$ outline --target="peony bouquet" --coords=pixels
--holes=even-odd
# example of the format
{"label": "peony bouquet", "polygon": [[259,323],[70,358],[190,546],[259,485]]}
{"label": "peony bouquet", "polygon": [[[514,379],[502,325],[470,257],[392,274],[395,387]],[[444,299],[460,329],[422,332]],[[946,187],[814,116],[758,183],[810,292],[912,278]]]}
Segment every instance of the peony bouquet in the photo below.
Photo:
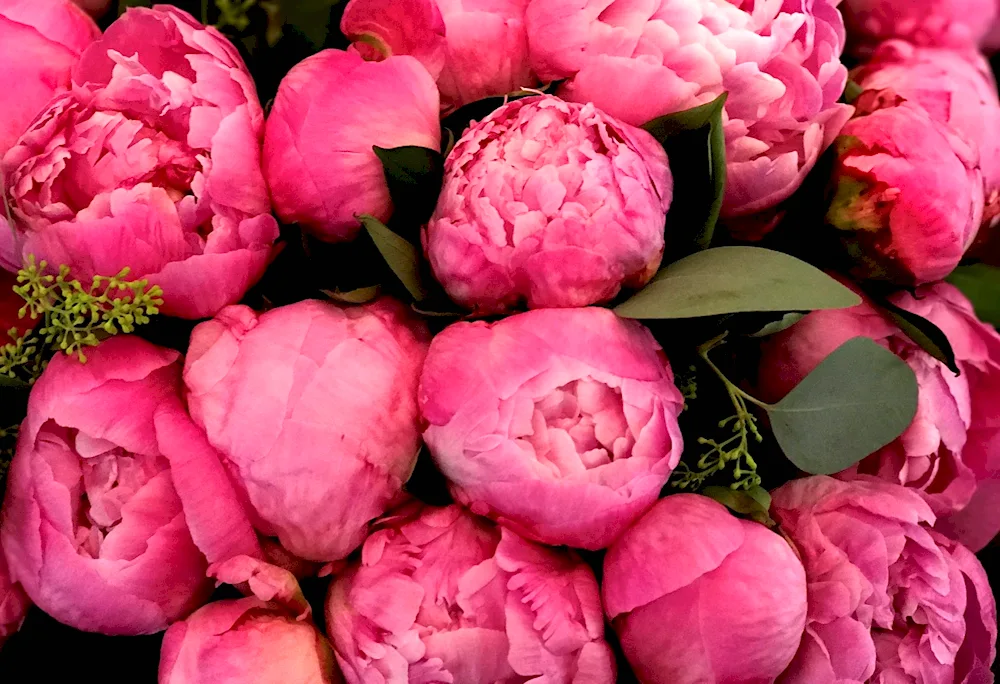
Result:
{"label": "peony bouquet", "polygon": [[1000,46],[998,0],[391,0],[0,0],[0,681],[170,684],[993,684],[996,653],[1000,478],[1000,101],[992,57]]}

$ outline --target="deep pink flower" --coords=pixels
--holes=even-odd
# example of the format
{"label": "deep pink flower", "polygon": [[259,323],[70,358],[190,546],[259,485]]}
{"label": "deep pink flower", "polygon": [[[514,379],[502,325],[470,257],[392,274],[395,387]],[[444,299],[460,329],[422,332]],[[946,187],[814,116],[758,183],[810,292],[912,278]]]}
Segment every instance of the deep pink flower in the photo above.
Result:
{"label": "deep pink flower", "polygon": [[411,55],[417,58],[437,81],[441,94],[442,109],[446,112],[479,99],[511,93],[523,88],[533,87],[539,83],[529,66],[527,37],[523,20],[528,0],[349,0],[341,24],[341,31],[354,42],[352,49],[368,60],[380,60],[392,55]]}
{"label": "deep pink flower", "polygon": [[325,50],[297,64],[283,79],[268,118],[264,150],[265,173],[276,211],[284,222],[301,224],[305,230],[328,243],[353,239],[361,227],[356,216],[366,213],[386,222],[394,211],[381,163],[372,148],[418,146],[437,150],[440,146],[439,97],[433,79],[415,58],[402,55],[379,63],[367,62],[356,54],[337,50]]}
{"label": "deep pink flower", "polygon": [[882,44],[865,64],[852,72],[852,78],[865,90],[891,89],[897,94],[921,106],[932,118],[951,127],[975,146],[978,151],[984,183],[986,207],[984,223],[994,222],[1000,212],[1000,106],[996,83],[988,62],[979,52],[914,46],[902,40],[892,40]]}
{"label": "deep pink flower", "polygon": [[943,279],[955,268],[974,240],[983,218],[985,195],[978,150],[947,125],[932,118],[924,108],[897,95],[893,90],[868,90],[857,99],[858,115],[846,124],[837,143],[837,157],[830,182],[834,197],[825,219],[834,228],[854,262],[850,274],[857,279],[883,280],[910,287]]}
{"label": "deep pink flower", "polygon": [[605,308],[535,310],[493,323],[457,323],[433,338],[420,383],[420,408],[427,427],[423,436],[437,464],[450,481],[454,497],[477,513],[489,516],[523,536],[545,543],[592,549],[604,548],[654,503],[681,455],[682,440],[677,421],[683,402],[666,357],[648,330],[637,322],[624,320]]}
{"label": "deep pink flower", "polygon": [[[0,61],[4,66],[0,76],[0,90],[8,94],[0,99],[0,159],[28,127],[36,115],[42,111],[55,92],[68,90],[71,80],[71,71],[83,50],[100,35],[100,30],[88,16],[68,0],[0,0]],[[5,216],[0,215],[0,263],[4,268],[16,270],[19,262],[14,256]]]}
{"label": "deep pink flower", "polygon": [[659,116],[705,104],[728,92],[724,119],[728,175],[723,211],[725,216],[742,216],[770,209],[791,195],[850,116],[851,107],[837,103],[846,85],[847,70],[840,62],[845,36],[837,0],[775,0],[751,3],[733,0],[530,0],[526,14],[532,65],[542,80],[568,79],[556,93],[568,100],[590,103],[629,124],[640,126]]}
{"label": "deep pink flower", "polygon": [[252,559],[237,557],[209,571],[223,583],[247,582],[251,597],[208,604],[186,619],[171,626],[165,635],[162,645],[158,684],[244,684],[248,682],[295,684],[333,684],[342,682],[334,664],[333,654],[326,639],[309,619],[309,608],[294,577],[275,568],[263,566]]}
{"label": "deep pink flower", "polygon": [[[846,310],[816,312],[764,343],[760,371],[760,396],[775,401],[786,394],[838,346],[855,336],[869,337],[892,351],[908,363],[917,376],[919,389],[918,411],[914,420],[903,436],[839,476],[875,475],[921,492],[939,516],[961,510],[975,497],[976,505],[966,514],[958,513],[948,530],[976,549],[982,548],[1000,529],[1000,514],[991,503],[993,491],[1000,484],[1000,369],[1000,334],[977,319],[967,299],[952,285],[942,283],[917,289],[915,296],[899,292],[891,302],[936,324],[948,337],[962,373],[958,376],[911,341],[904,333],[868,302]],[[980,483],[984,488],[983,495],[974,495]]]}
{"label": "deep pink flower", "polygon": [[0,647],[2,647],[5,641],[18,630],[31,604],[20,585],[12,581],[7,566],[2,547],[0,547]]}
{"label": "deep pink flower", "polygon": [[997,0],[844,0],[841,7],[854,51],[864,54],[885,40],[900,38],[917,45],[975,50],[991,26],[997,14]]}
{"label": "deep pink flower", "polygon": [[206,560],[193,542],[173,483],[169,462],[159,450],[153,418],[159,404],[180,394],[180,356],[129,335],[111,338],[89,352],[87,364],[63,355],[54,358],[33,388],[10,473],[0,529],[0,538],[13,580],[20,583],[31,600],[55,619],[78,629],[116,635],[131,635],[158,632],[196,608],[207,597]]}
{"label": "deep pink flower", "polygon": [[606,641],[597,583],[591,570],[575,553],[535,545],[456,506],[437,508],[414,505],[384,520],[364,544],[360,560],[334,581],[326,603],[327,628],[347,684],[395,684],[447,682],[466,684],[518,684],[529,681],[574,684],[612,684],[615,680],[615,660]]}
{"label": "deep pink flower", "polygon": [[[417,384],[429,337],[425,327],[398,302],[385,298],[363,307],[342,308],[328,302],[306,301],[258,314],[244,306],[229,307],[194,329],[184,371],[190,414],[220,454],[253,524],[264,536],[276,536],[290,553],[311,561],[342,560],[364,541],[370,521],[384,513],[400,494],[414,467],[419,447]],[[215,559],[224,560],[228,553],[214,553]]]}
{"label": "deep pink flower", "polygon": [[467,130],[446,159],[444,187],[435,212],[426,229],[423,241],[434,273],[452,298],[463,306],[482,312],[508,311],[525,301],[529,308],[582,306],[611,300],[623,287],[640,288],[650,280],[660,265],[664,247],[664,221],[672,196],[672,178],[664,149],[650,134],[606,116],[591,105],[568,103],[549,95],[513,100]]}
{"label": "deep pink flower", "polygon": [[771,513],[796,545],[805,566],[810,598],[806,633],[794,661],[778,682],[782,684],[984,684],[994,681],[989,669],[996,655],[997,618],[995,602],[984,570],[970,551],[930,529],[935,517],[921,497],[904,487],[872,478],[849,482],[819,476],[794,480],[772,493]]}
{"label": "deep pink flower", "polygon": [[15,215],[20,253],[71,267],[72,275],[86,282],[95,274],[110,276],[129,266],[133,277],[144,277],[164,289],[164,313],[189,318],[205,317],[240,299],[265,271],[278,235],[261,169],[264,118],[251,77],[233,45],[213,28],[205,28],[185,13],[168,5],[149,9],[131,9],[85,52],[73,72],[73,90],[54,99],[3,159],[6,188]]}
{"label": "deep pink flower", "polygon": [[802,635],[806,616],[806,578],[801,564],[786,541],[759,523],[734,518],[722,505],[704,496],[683,493],[662,499],[609,549],[604,562],[603,594],[605,610],[618,633],[624,652],[640,681],[676,684],[702,684],[708,682],[772,683],[793,658]]}

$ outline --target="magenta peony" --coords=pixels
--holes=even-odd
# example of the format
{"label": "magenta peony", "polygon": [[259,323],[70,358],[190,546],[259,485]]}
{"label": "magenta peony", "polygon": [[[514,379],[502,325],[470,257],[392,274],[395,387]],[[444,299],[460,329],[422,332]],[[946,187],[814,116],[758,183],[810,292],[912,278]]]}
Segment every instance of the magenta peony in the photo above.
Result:
{"label": "magenta peony", "polygon": [[728,176],[723,212],[727,216],[741,216],[770,209],[791,195],[850,116],[851,107],[838,103],[848,76],[840,60],[845,38],[837,0],[791,0],[750,3],[732,0],[530,0],[526,13],[532,65],[542,80],[569,79],[557,92],[564,99],[591,103],[609,114],[638,127],[662,115],[689,109],[728,93],[725,115]]}
{"label": "magenta peony", "polygon": [[206,560],[192,541],[167,461],[158,448],[153,416],[160,403],[180,393],[180,356],[131,336],[113,337],[88,353],[87,364],[63,355],[54,358],[33,388],[10,473],[0,529],[0,538],[12,579],[20,583],[31,600],[52,617],[77,629],[115,635],[134,635],[160,631],[198,606],[207,595]]}
{"label": "magenta peony", "polygon": [[[36,115],[43,110],[53,94],[69,88],[72,68],[85,48],[100,35],[100,31],[91,19],[68,0],[0,0],[0,61],[4,66],[0,79],[0,88],[8,95],[0,99],[0,159],[26,129]],[[6,233],[6,221],[0,220],[0,228]]]}
{"label": "magenta peony", "polygon": [[591,569],[572,552],[534,545],[455,506],[436,508],[414,505],[386,519],[365,542],[360,560],[332,583],[326,606],[327,628],[347,684],[404,684],[411,682],[470,684],[518,684],[529,681],[574,684],[612,684],[615,680],[615,660],[605,639],[598,587]]}
{"label": "magenta peony", "polygon": [[368,214],[387,222],[393,209],[382,165],[372,148],[418,146],[437,150],[440,146],[439,97],[433,79],[416,59],[404,55],[376,63],[366,62],[356,54],[337,50],[326,50],[299,63],[283,79],[268,118],[264,150],[265,173],[277,214],[286,223],[299,223],[307,231],[328,243],[353,239],[360,228],[357,215]]}
{"label": "magenta peony", "polygon": [[795,543],[805,566],[809,589],[809,608],[806,632],[793,663],[779,680],[780,684],[984,684],[994,681],[989,669],[996,655],[997,618],[995,602],[984,570],[970,551],[928,528],[935,518],[926,503],[915,493],[900,486],[874,479],[846,482],[820,476],[792,481],[774,492],[771,513]]}
{"label": "magenta peony", "polygon": [[[1000,484],[1000,462],[996,446],[1000,443],[1000,334],[977,320],[968,301],[953,286],[942,283],[917,289],[916,296],[901,292],[892,298],[893,304],[933,322],[947,335],[962,373],[959,377],[911,341],[900,329],[867,302],[847,310],[813,312],[793,327],[771,338],[764,344],[760,372],[760,396],[766,400],[777,400],[789,391],[838,346],[855,336],[869,337],[900,356],[916,372],[919,388],[918,412],[912,424],[900,438],[840,475],[846,479],[870,474],[920,491],[938,515],[960,510],[968,505],[981,481],[987,488]],[[980,496],[976,507],[955,526],[962,529],[961,538],[978,550],[1000,530],[1000,512]]]}
{"label": "magenta peony", "polygon": [[253,596],[244,599],[220,601],[204,606],[188,618],[171,626],[165,634],[162,646],[158,684],[338,684],[342,681],[335,669],[333,655],[327,640],[308,619],[309,609],[294,578],[273,568],[262,568],[249,558],[233,558],[222,567],[209,570],[223,582],[248,581]]}
{"label": "magenta peony", "polygon": [[976,236],[984,214],[984,187],[977,150],[946,125],[932,119],[923,108],[900,97],[893,90],[865,91],[856,101],[858,116],[847,123],[837,141],[837,159],[831,180],[834,196],[826,217],[855,263],[850,274],[857,279],[885,280],[907,287],[943,279],[956,267]]}
{"label": "magenta peony", "polygon": [[475,513],[488,516],[523,536],[548,544],[561,544],[594,550],[606,547],[653,504],[679,460],[683,446],[677,418],[684,404],[666,357],[648,330],[637,322],[623,320],[607,309],[588,308],[569,310],[536,310],[492,323],[455,323],[433,339],[420,383],[420,408],[427,426],[423,436],[437,464],[452,484],[453,495]]}
{"label": "magenta peony", "polygon": [[867,62],[852,73],[853,79],[865,90],[891,89],[897,94],[919,105],[935,120],[949,125],[977,148],[984,181],[986,206],[984,223],[995,221],[1000,213],[1000,106],[996,83],[988,62],[979,54],[971,50],[963,52],[937,48],[919,48],[899,39],[883,43]]}
{"label": "magenta peony", "polygon": [[786,541],[760,524],[735,518],[719,503],[699,495],[681,494],[667,497],[661,500],[610,548],[604,561],[603,597],[606,612],[620,638],[625,655],[641,682],[680,684],[705,684],[709,682],[735,682],[761,684],[772,682],[791,661],[802,637],[807,611],[806,578],[801,564]]}
{"label": "magenta peony", "polygon": [[527,37],[524,22],[525,8],[529,0],[349,0],[341,24],[341,31],[354,42],[352,49],[368,60],[381,60],[393,55],[411,55],[417,58],[437,81],[441,94],[442,109],[447,112],[482,98],[507,94],[539,84],[529,65]]}
{"label": "magenta peony", "polygon": [[[365,540],[369,521],[381,515],[400,494],[413,469],[420,444],[417,405],[417,384],[429,337],[424,325],[411,317],[401,304],[385,298],[363,307],[345,308],[317,301],[306,301],[258,314],[245,306],[227,307],[214,320],[200,324],[193,332],[184,372],[190,414],[205,431],[211,444],[220,452],[259,533],[277,537],[288,552],[311,561],[342,560]],[[221,561],[227,555],[212,554]]]}
{"label": "magenta peony", "polygon": [[18,630],[30,606],[30,602],[20,585],[12,581],[7,566],[2,547],[0,547],[0,647],[2,647],[5,641]]}
{"label": "magenta peony", "polygon": [[863,54],[887,39],[901,38],[915,45],[965,49],[975,49],[989,30],[997,13],[997,0],[844,0],[841,6],[854,50]]}
{"label": "magenta peony", "polygon": [[672,178],[663,147],[649,134],[608,117],[590,105],[568,103],[548,95],[512,101],[466,131],[446,160],[444,188],[436,210],[425,231],[424,243],[433,271],[453,299],[465,307],[486,313],[508,311],[525,302],[529,308],[582,306],[611,300],[623,287],[638,288],[647,283],[659,267],[664,247],[664,222],[672,196]]}
{"label": "magenta peony", "polygon": [[253,83],[235,47],[213,28],[203,27],[187,14],[167,5],[152,9],[132,9],[110,27],[104,37],[89,47],[73,70],[73,91],[54,99],[3,159],[6,188],[14,213],[20,252],[54,264],[69,264],[74,276],[86,282],[95,274],[112,276],[128,265],[132,277],[144,277],[164,289],[164,313],[189,318],[206,317],[239,300],[266,270],[278,232],[260,167],[264,120]]}

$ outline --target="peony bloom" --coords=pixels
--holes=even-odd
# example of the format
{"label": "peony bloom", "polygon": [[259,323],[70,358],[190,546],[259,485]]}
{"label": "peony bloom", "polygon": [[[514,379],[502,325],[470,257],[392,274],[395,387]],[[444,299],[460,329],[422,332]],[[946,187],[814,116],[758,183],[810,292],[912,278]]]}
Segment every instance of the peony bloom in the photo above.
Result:
{"label": "peony bloom", "polygon": [[997,618],[995,602],[985,572],[970,551],[928,528],[935,519],[929,507],[914,491],[872,478],[849,483],[819,476],[791,481],[773,493],[771,513],[796,545],[808,578],[809,608],[805,635],[793,662],[779,680],[779,684],[983,684],[994,681],[989,669],[996,655]]}
{"label": "peony bloom", "polygon": [[335,669],[332,651],[326,639],[309,620],[309,608],[294,578],[271,567],[263,567],[251,559],[236,557],[221,566],[210,568],[210,572],[226,583],[247,581],[253,596],[237,600],[225,600],[206,605],[183,621],[175,623],[166,632],[162,645],[158,684],[243,684],[250,682],[265,684],[338,684],[342,681]]}
{"label": "peony bloom", "polygon": [[153,418],[159,403],[180,393],[180,355],[131,336],[109,338],[89,353],[86,365],[62,354],[53,359],[33,388],[10,472],[0,531],[0,538],[13,580],[19,582],[33,602],[57,620],[77,629],[115,635],[134,635],[158,632],[195,609],[207,595],[206,561],[193,542],[174,486],[168,461],[159,450]]}
{"label": "peony bloom", "polygon": [[837,143],[838,155],[830,183],[835,194],[825,219],[835,229],[854,263],[850,274],[857,279],[886,280],[905,287],[944,279],[958,264],[977,234],[984,212],[984,187],[977,151],[948,126],[932,119],[924,109],[887,90],[863,92],[856,102],[859,115],[847,123]]}
{"label": "peony bloom", "polygon": [[455,301],[478,312],[493,313],[511,310],[525,301],[529,308],[582,306],[611,300],[623,287],[640,288],[654,276],[663,256],[665,216],[672,198],[672,178],[664,150],[651,135],[607,116],[590,105],[571,104],[548,95],[512,101],[466,131],[446,160],[444,190],[424,234],[424,244],[435,275]]}
{"label": "peony bloom", "polygon": [[708,103],[727,91],[724,121],[728,175],[723,214],[730,217],[752,214],[771,208],[792,195],[851,114],[852,108],[838,102],[848,78],[840,59],[845,37],[837,0],[782,0],[752,3],[729,0],[529,0],[526,18],[533,67],[543,81],[568,78],[557,93],[565,99],[589,103],[629,124],[640,126],[658,117]]}
{"label": "peony bloom", "polygon": [[24,593],[20,585],[12,581],[7,566],[2,547],[0,549],[0,647],[2,647],[5,641],[18,630],[30,606],[30,601]]}
{"label": "peony bloom", "polygon": [[1000,213],[1000,107],[996,82],[988,63],[979,53],[972,51],[962,52],[937,48],[919,48],[900,40],[892,40],[881,45],[866,64],[852,72],[853,79],[865,90],[891,89],[900,96],[919,105],[936,121],[950,126],[978,149],[985,188],[986,222],[994,221]]}
{"label": "peony bloom", "polygon": [[406,684],[410,682],[453,682],[457,684],[518,684],[529,681],[574,684],[612,684],[615,680],[615,660],[605,639],[598,587],[592,570],[572,552],[537,546],[456,507],[436,508],[415,505],[385,519],[365,542],[360,561],[333,581],[326,604],[327,629],[334,644],[335,655],[348,684]]}
{"label": "peony bloom", "polygon": [[[913,342],[867,301],[851,309],[811,313],[796,325],[764,343],[759,377],[761,397],[768,401],[780,399],[841,344],[858,335],[871,338],[906,361],[917,376],[919,389],[918,410],[914,421],[901,437],[839,476],[848,479],[870,474],[921,492],[938,515],[963,509],[970,501],[980,481],[1000,483],[1000,464],[996,447],[1000,440],[1000,334],[977,320],[967,299],[952,285],[942,283],[917,289],[915,296],[902,292],[893,296],[891,302],[936,324],[948,336],[962,374],[957,376]],[[993,511],[994,506],[980,499],[972,518],[957,524],[965,530],[961,536],[980,549],[1000,530],[1000,512]]]}
{"label": "peony bloom", "polygon": [[100,36],[100,31],[91,19],[68,0],[0,0],[0,60],[4,65],[0,83],[6,93],[16,93],[16,97],[0,97],[0,158],[12,146],[38,113],[42,111],[54,93],[69,89],[72,68],[88,45]]}
{"label": "peony bloom", "polygon": [[365,540],[369,521],[383,514],[400,494],[413,469],[420,444],[417,407],[417,384],[429,337],[424,325],[413,319],[400,303],[384,298],[364,307],[342,308],[326,302],[306,301],[258,314],[244,306],[226,307],[214,320],[200,324],[193,332],[184,372],[190,414],[222,456],[258,532],[277,537],[288,552],[310,561],[342,560]]}
{"label": "peony bloom", "polygon": [[[26,301],[11,289],[18,285],[15,274],[0,269],[0,347],[12,341],[28,330],[34,327],[33,319],[28,317],[20,318],[20,311],[25,305]],[[7,230],[6,224],[0,223],[0,231]],[[12,329],[16,331],[14,335],[9,335]]]}
{"label": "peony bloom", "polygon": [[654,503],[682,454],[682,440],[677,420],[683,404],[667,359],[648,330],[637,322],[620,319],[608,309],[589,308],[568,310],[536,310],[492,323],[456,323],[433,339],[420,383],[420,408],[427,426],[423,436],[437,464],[451,483],[454,496],[475,513],[488,516],[531,540],[595,550],[606,547]]}
{"label": "peony bloom", "polygon": [[844,0],[841,7],[854,50],[863,54],[884,41],[895,38],[900,38],[917,45],[975,50],[990,28],[997,13],[997,0]]}
{"label": "peony bloom", "polygon": [[377,61],[393,55],[411,55],[417,58],[437,81],[441,94],[442,109],[446,112],[483,98],[507,94],[539,84],[529,65],[527,36],[524,21],[527,0],[349,0],[340,27],[345,36],[354,41],[352,48],[366,59]]}
{"label": "peony bloom", "polygon": [[354,239],[360,227],[357,216],[365,213],[387,222],[393,209],[381,162],[372,149],[418,146],[437,150],[440,146],[439,97],[433,79],[416,59],[404,55],[378,63],[366,62],[356,54],[337,50],[325,50],[297,64],[283,79],[268,118],[264,150],[264,171],[277,214],[286,223],[300,223],[304,229],[323,241],[334,242]]}
{"label": "peony bloom", "polygon": [[131,9],[110,27],[104,37],[88,48],[73,71],[73,90],[54,99],[3,159],[6,190],[12,205],[22,255],[32,254],[52,265],[66,264],[82,282],[97,274],[110,276],[129,266],[133,277],[143,277],[164,288],[164,313],[189,318],[205,317],[236,301],[259,279],[268,264],[278,231],[260,168],[264,119],[250,75],[232,44],[213,28],[203,27],[187,14],[167,5],[151,9]]}
{"label": "peony bloom", "polygon": [[703,684],[707,682],[772,683],[792,659],[801,639],[806,617],[806,575],[793,550],[783,538],[758,523],[734,518],[721,504],[700,495],[682,494],[664,497],[610,548],[604,560],[603,598],[606,612],[620,638],[625,655],[640,681],[676,684]]}

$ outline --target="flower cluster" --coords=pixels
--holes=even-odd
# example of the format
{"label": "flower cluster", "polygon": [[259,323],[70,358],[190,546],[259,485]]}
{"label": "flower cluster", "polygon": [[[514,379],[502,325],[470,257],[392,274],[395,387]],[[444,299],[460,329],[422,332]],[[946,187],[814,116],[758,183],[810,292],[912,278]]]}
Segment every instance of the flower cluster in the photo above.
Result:
{"label": "flower cluster", "polygon": [[996,652],[996,601],[976,555],[1000,532],[1000,256],[1000,97],[987,61],[997,2],[865,0],[345,0],[331,13],[329,49],[294,25],[297,9],[276,0],[203,3],[201,21],[172,5],[124,8],[116,19],[103,0],[0,0],[0,86],[0,190],[0,641],[4,658],[29,651],[39,610],[72,631],[104,634],[115,647],[161,631],[158,684],[613,684],[990,684]]}

